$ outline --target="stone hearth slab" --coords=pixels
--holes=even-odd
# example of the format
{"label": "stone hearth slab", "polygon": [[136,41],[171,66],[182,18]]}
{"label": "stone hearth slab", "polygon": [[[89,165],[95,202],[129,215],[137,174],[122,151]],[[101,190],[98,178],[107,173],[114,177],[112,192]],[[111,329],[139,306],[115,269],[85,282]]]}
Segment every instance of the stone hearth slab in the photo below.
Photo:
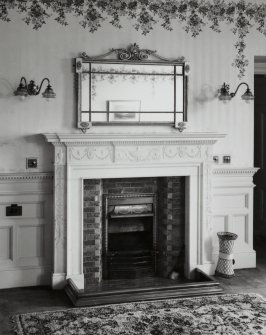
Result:
{"label": "stone hearth slab", "polygon": [[195,271],[195,281],[191,282],[184,282],[182,283],[170,280],[164,280],[158,279],[158,281],[161,285],[156,286],[154,280],[154,285],[150,287],[140,286],[141,287],[128,286],[130,287],[117,288],[116,285],[110,285],[108,290],[107,285],[101,289],[98,285],[98,289],[84,290],[79,290],[70,278],[64,290],[70,299],[74,306],[92,306],[108,304],[151,300],[171,298],[189,297],[207,295],[222,294],[223,291],[219,283],[213,277],[209,276],[197,268]]}

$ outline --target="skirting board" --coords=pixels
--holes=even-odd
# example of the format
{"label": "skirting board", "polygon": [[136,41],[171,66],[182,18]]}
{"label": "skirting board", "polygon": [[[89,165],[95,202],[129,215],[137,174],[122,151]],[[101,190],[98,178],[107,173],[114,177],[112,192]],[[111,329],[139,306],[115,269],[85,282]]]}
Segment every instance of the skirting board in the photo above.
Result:
{"label": "skirting board", "polygon": [[64,273],[53,273],[52,276],[52,288],[55,289],[63,289],[65,287],[66,283],[66,274]]}
{"label": "skirting board", "polygon": [[26,269],[8,269],[0,271],[0,289],[19,287],[33,286],[42,285],[51,285],[50,268],[28,268]]}

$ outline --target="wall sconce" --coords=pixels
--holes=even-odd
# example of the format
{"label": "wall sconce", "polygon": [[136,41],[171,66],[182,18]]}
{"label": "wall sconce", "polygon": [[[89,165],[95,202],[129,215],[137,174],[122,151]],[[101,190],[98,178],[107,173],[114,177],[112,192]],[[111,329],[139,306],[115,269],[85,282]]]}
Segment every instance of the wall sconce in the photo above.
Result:
{"label": "wall sconce", "polygon": [[248,84],[244,82],[243,82],[239,84],[235,92],[231,93],[229,93],[229,89],[230,89],[229,85],[224,83],[220,90],[219,89],[219,94],[218,98],[221,100],[225,101],[230,100],[235,96],[238,90],[241,85],[246,85],[247,88],[243,95],[241,97],[242,99],[247,101],[250,100],[254,100],[254,96],[249,88]]}
{"label": "wall sconce", "polygon": [[43,97],[47,99],[54,98],[56,97],[56,95],[52,88],[50,84],[50,80],[48,78],[44,78],[41,83],[40,87],[36,85],[34,81],[32,79],[27,85],[27,81],[25,77],[21,77],[19,86],[18,87],[14,93],[14,95],[19,96],[23,99],[29,95],[37,95],[39,94],[43,84],[45,80],[46,82],[47,80],[48,84],[45,90],[42,94]]}

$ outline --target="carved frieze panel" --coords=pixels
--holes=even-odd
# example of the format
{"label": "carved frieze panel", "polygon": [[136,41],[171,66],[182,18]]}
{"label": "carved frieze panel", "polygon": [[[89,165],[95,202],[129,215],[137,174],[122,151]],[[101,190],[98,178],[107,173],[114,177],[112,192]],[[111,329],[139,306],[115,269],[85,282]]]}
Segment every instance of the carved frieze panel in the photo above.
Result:
{"label": "carved frieze panel", "polygon": [[[113,142],[108,145],[100,146],[101,145],[79,146],[72,146],[68,147],[68,163],[75,165],[82,163],[83,164],[90,164],[102,162],[111,164],[121,162],[125,163],[128,162],[134,162],[138,163],[145,162],[161,163],[163,161],[190,161],[201,160],[199,161],[209,160],[211,155],[207,147],[201,145],[187,144],[189,145],[167,144],[154,144],[148,145],[139,143],[127,145]],[[58,158],[56,162],[62,161],[62,152],[58,149]]]}
{"label": "carved frieze panel", "polygon": [[54,158],[55,156],[54,163],[56,165],[65,165],[66,163],[66,149],[65,145],[60,144],[56,144],[55,147]]}
{"label": "carved frieze panel", "polygon": [[65,193],[66,187],[66,167],[64,166],[56,166],[55,169],[55,181],[54,188],[55,192],[54,207],[54,229],[55,237],[54,235],[55,244],[64,244],[66,236],[65,232],[66,228],[66,191]]}
{"label": "carved frieze panel", "polygon": [[111,146],[89,146],[91,147],[85,146],[74,146],[68,148],[68,158],[69,162],[75,164],[75,163],[79,163],[82,161],[83,163],[87,161],[91,163],[94,162],[110,162],[112,161],[112,157],[113,149]]}
{"label": "carved frieze panel", "polygon": [[202,153],[201,146],[199,145],[167,145],[163,147],[164,154],[164,158],[170,159],[181,158],[202,158]]}
{"label": "carved frieze panel", "polygon": [[202,153],[202,149],[200,145],[172,145],[163,145],[149,146],[145,145],[143,146],[139,145],[125,146],[119,146],[115,147],[115,162],[137,162],[135,163],[147,162],[160,163],[164,161],[187,161],[202,160],[206,157]]}
{"label": "carved frieze panel", "polygon": [[157,162],[161,161],[163,157],[163,153],[162,146],[123,146],[121,147],[116,147],[115,150],[115,162]]}

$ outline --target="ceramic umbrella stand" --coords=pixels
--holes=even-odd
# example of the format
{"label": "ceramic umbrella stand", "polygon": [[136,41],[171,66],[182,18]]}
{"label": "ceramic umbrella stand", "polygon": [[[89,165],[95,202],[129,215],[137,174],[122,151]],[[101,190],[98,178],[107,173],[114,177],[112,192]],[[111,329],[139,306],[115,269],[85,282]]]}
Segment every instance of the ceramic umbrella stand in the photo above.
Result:
{"label": "ceramic umbrella stand", "polygon": [[219,240],[219,256],[217,265],[215,273],[218,276],[229,278],[234,276],[234,273],[233,266],[235,262],[232,251],[234,245],[234,241],[237,239],[238,235],[233,233],[227,232],[219,232],[217,233]]}

